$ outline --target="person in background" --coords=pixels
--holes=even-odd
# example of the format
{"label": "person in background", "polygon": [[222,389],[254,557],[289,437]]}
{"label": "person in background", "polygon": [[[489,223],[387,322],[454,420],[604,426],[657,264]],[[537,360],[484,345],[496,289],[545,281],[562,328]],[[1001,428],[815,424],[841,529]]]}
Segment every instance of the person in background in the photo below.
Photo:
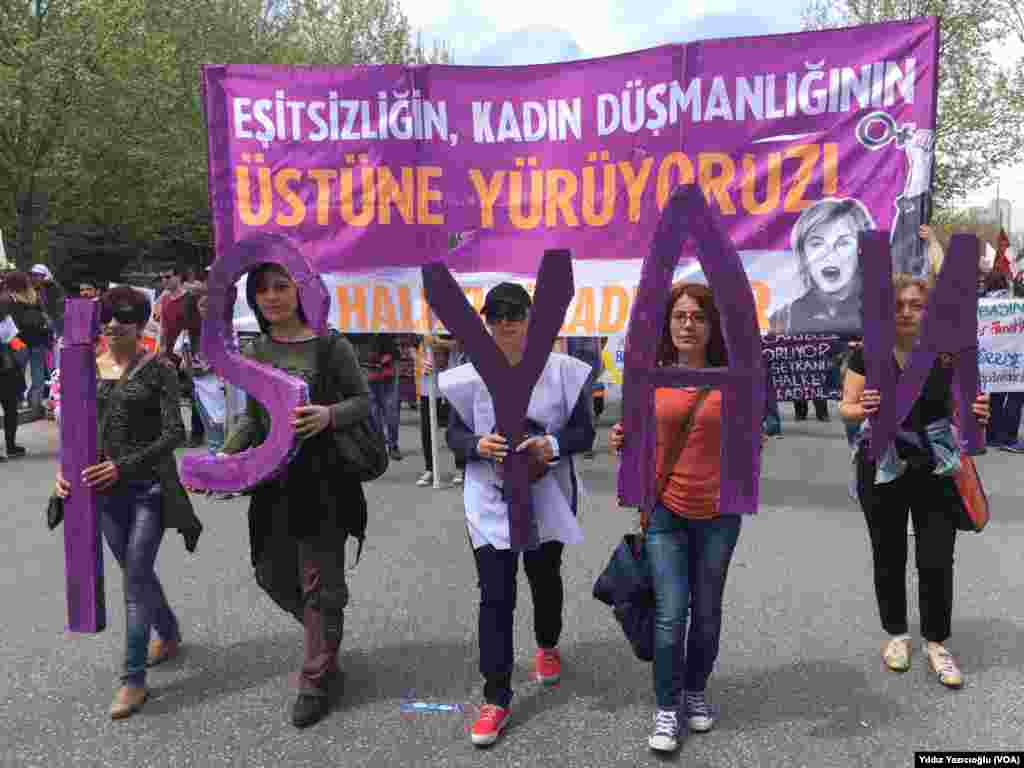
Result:
{"label": "person in background", "polygon": [[82,281],[79,283],[78,294],[78,298],[98,300],[100,296],[100,292],[98,284],[91,281]]}
{"label": "person in background", "polygon": [[[179,336],[183,333],[188,333],[197,340],[202,329],[198,312],[194,311],[195,299],[185,285],[193,286],[196,280],[194,268],[179,264],[174,269],[170,280],[165,282],[165,293],[160,305],[161,329],[161,356],[165,362],[180,372],[181,360],[174,352]],[[204,441],[204,429],[194,393],[189,392],[190,387],[187,377],[182,383],[182,388],[190,398],[191,406],[191,434],[186,444],[190,447],[200,447]]]}
{"label": "person in background", "polygon": [[6,284],[10,299],[8,310],[19,332],[19,338],[27,347],[27,361],[31,382],[27,395],[28,404],[32,419],[44,418],[45,414],[42,404],[45,384],[47,379],[46,357],[53,340],[52,325],[40,297],[27,274],[15,271],[7,276]]}
{"label": "person in background", "polygon": [[[716,718],[704,694],[719,652],[724,590],[729,567],[741,529],[741,515],[720,515],[722,396],[719,389],[658,388],[655,393],[657,484],[662,491],[653,511],[640,517],[647,534],[643,538],[655,594],[653,677],[656,707],[649,747],[658,752],[674,752],[679,746],[679,713],[685,717],[690,731],[703,732],[712,729]],[[657,365],[693,368],[726,367],[728,359],[719,313],[709,288],[695,283],[676,283],[670,293],[663,332],[658,344]],[[620,451],[630,437],[619,422],[613,427],[609,442],[614,451]],[[681,450],[677,441],[687,420],[691,426]]]}
{"label": "person in background", "polygon": [[15,443],[19,423],[19,404],[25,385],[25,369],[22,360],[27,349],[18,336],[18,330],[11,317],[9,297],[5,288],[0,287],[0,410],[3,414],[4,440],[0,445],[0,461],[7,461],[8,457],[17,458],[25,455],[25,449]]}
{"label": "person in background", "polygon": [[360,358],[372,395],[375,418],[385,432],[390,459],[400,460],[404,458],[399,446],[398,362],[400,353],[394,334],[378,333],[371,335],[359,345]]}
{"label": "person in background", "polygon": [[[813,400],[816,418],[820,422],[826,422],[830,421],[830,416],[828,408],[828,401],[824,398],[816,398]],[[796,421],[806,421],[808,417],[809,406],[807,399],[798,399],[793,401],[794,412]]]}
{"label": "person in background", "polygon": [[52,365],[48,365],[48,373],[59,368],[60,339],[63,335],[64,316],[66,293],[60,285],[55,281],[51,272],[48,267],[42,264],[35,264],[30,271],[30,278],[40,297],[43,306],[52,325],[52,336],[51,351],[53,355]]}
{"label": "person in background", "polygon": [[[109,340],[109,353],[98,361],[99,380],[97,388],[99,461],[82,472],[83,483],[96,494],[103,534],[123,573],[126,621],[125,658],[121,684],[109,711],[112,719],[124,719],[139,710],[147,699],[146,669],[176,656],[181,642],[180,627],[154,568],[165,529],[176,528],[184,536],[186,549],[193,552],[202,530],[178,477],[173,451],[184,439],[177,376],[141,347],[141,332],[150,317],[150,303],[143,293],[125,285],[111,290],[102,301],[101,322]],[[68,498],[72,488],[58,469],[55,492],[60,498]],[[150,643],[151,631],[157,637]]]}
{"label": "person in background", "polygon": [[[839,414],[846,422],[860,426],[854,459],[858,496],[865,516],[873,554],[874,586],[882,625],[888,636],[881,655],[887,668],[901,673],[910,667],[911,647],[907,613],[906,574],[909,514],[913,520],[919,588],[921,632],[925,639],[924,650],[934,675],[947,687],[960,688],[963,677],[952,653],[944,646],[950,636],[954,585],[954,547],[962,503],[953,476],[960,466],[960,444],[952,425],[952,365],[938,358],[893,443],[883,447],[878,463],[871,460],[866,449],[872,439],[870,418],[878,412],[881,396],[878,390],[865,388],[865,362],[863,348],[857,348],[850,357]],[[893,277],[895,291],[896,339],[891,364],[899,376],[904,371],[919,336],[931,286],[928,280],[898,274]],[[989,396],[980,393],[972,405],[972,413],[982,427],[990,421]]]}
{"label": "person in background", "polygon": [[[435,373],[448,370],[462,364],[464,357],[459,343],[450,336],[435,336],[427,334],[422,337],[422,356],[421,391],[419,407],[421,434],[421,447],[423,452],[425,469],[415,483],[420,487],[427,487],[433,484],[434,477],[432,431],[430,421],[429,388],[433,386]],[[437,411],[438,427],[446,427],[449,423],[449,404],[447,400],[438,395],[437,402]],[[456,469],[452,482],[456,485],[462,485],[465,477],[465,459],[456,453],[455,459]]]}
{"label": "person in background", "polygon": [[[446,440],[455,454],[466,462],[464,501],[467,529],[477,570],[480,593],[478,629],[480,672],[484,679],[484,703],[471,730],[471,743],[481,747],[495,744],[508,720],[513,693],[514,647],[514,617],[520,552],[512,549],[511,523],[502,485],[502,461],[512,451],[527,452],[532,464],[546,471],[531,484],[532,531],[522,557],[534,604],[534,633],[537,644],[533,673],[541,684],[555,684],[560,679],[561,661],[558,645],[562,629],[564,590],[561,569],[564,545],[582,542],[582,532],[577,522],[578,484],[572,456],[592,448],[594,436],[587,385],[591,367],[573,358],[553,352],[549,357],[531,395],[526,416],[528,438],[516,446],[497,433],[494,405],[486,386],[470,363],[448,370],[439,376],[440,389],[452,405]],[[526,290],[518,284],[500,283],[488,292],[481,312],[499,350],[513,367],[520,362],[525,350],[531,300]]]}
{"label": "person in background", "polygon": [[[1022,409],[1024,409],[1024,392],[990,392],[991,417],[987,430],[987,443],[992,447],[1012,453],[1024,453],[1024,442],[1019,439]],[[1003,273],[993,270],[985,276],[984,299],[1012,299],[1011,280]]]}
{"label": "person in background", "polygon": [[[566,342],[566,354],[579,360],[591,366],[591,374],[587,384],[587,390],[590,395],[589,401],[591,406],[592,420],[595,424],[599,415],[596,395],[597,381],[603,371],[602,350],[601,339],[597,337],[567,337]],[[595,455],[594,450],[592,449],[584,452],[584,458],[593,459]],[[603,395],[600,406],[603,410]]]}
{"label": "person in background", "polygon": [[770,365],[766,365],[766,411],[762,426],[764,435],[780,439],[783,438],[781,415],[778,404],[776,389],[774,385]]}
{"label": "person in background", "polygon": [[[226,402],[223,383],[201,356],[198,337],[186,331],[180,335],[174,351],[181,360],[182,370],[186,372],[192,383],[195,405],[204,428],[203,432],[209,454],[214,456],[222,450],[225,438]],[[206,315],[207,298],[205,284],[199,284],[190,295],[195,304],[195,309],[201,321]]]}

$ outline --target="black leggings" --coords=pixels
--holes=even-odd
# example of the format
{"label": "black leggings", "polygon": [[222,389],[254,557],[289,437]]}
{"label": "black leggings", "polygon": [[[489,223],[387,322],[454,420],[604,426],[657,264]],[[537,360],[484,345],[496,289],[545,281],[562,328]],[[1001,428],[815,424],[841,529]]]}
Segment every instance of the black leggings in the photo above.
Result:
{"label": "black leggings", "polygon": [[22,389],[18,376],[23,376],[25,371],[21,370],[13,375],[9,374],[0,374],[0,405],[3,409],[4,415],[4,433],[7,449],[14,447],[16,443],[16,434],[19,422],[19,402]]}
{"label": "black leggings", "polygon": [[915,557],[919,578],[919,605],[922,635],[929,641],[941,643],[949,637],[953,597],[953,569],[956,523],[960,501],[954,480],[950,477],[934,475],[929,469],[907,469],[903,475],[890,483],[874,484],[875,465],[861,459],[858,463],[858,494],[866,519],[872,545],[875,589],[882,625],[887,632],[896,635],[908,633],[906,575],[908,547],[908,512],[912,515],[915,537]]}

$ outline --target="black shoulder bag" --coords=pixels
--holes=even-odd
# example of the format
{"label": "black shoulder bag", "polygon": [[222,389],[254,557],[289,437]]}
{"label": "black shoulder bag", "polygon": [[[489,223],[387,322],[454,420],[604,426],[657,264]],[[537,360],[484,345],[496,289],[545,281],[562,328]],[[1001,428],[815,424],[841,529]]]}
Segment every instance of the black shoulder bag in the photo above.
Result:
{"label": "black shoulder bag", "polygon": [[[371,408],[371,414],[361,421],[348,426],[332,430],[342,470],[345,474],[355,477],[361,482],[370,482],[382,476],[388,468],[389,458],[382,425],[378,423]],[[337,339],[335,333],[329,333],[318,341],[317,358],[317,386],[320,392],[326,394],[334,392],[341,394],[331,373],[330,364]]]}

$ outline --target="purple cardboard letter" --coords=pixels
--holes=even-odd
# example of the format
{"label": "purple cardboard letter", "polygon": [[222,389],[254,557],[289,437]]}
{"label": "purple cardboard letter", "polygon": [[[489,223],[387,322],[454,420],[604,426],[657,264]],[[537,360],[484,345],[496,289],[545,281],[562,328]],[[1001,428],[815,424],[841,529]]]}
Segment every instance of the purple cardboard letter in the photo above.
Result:
{"label": "purple cardboard letter", "polygon": [[970,409],[980,390],[977,354],[977,238],[971,235],[954,235],[935,286],[930,294],[918,342],[911,353],[906,370],[898,377],[893,353],[895,342],[895,298],[888,233],[873,231],[860,234],[860,247],[864,281],[863,307],[864,349],[867,388],[876,389],[882,394],[879,411],[872,419],[870,458],[876,462],[885,447],[893,440],[900,425],[909,415],[938,356],[944,353],[952,358],[954,388],[962,446],[968,454],[984,453],[984,433]]}
{"label": "purple cardboard letter", "polygon": [[99,332],[100,304],[88,299],[68,299],[65,306],[65,330],[60,369],[62,400],[60,465],[63,476],[71,485],[71,492],[64,502],[64,529],[68,631],[84,633],[98,633],[106,628],[102,540],[95,494],[82,481],[82,470],[98,462],[95,343]]}
{"label": "purple cardboard letter", "polygon": [[257,399],[267,410],[271,419],[271,432],[261,445],[228,457],[185,456],[181,464],[182,481],[186,486],[213,491],[236,492],[251,488],[277,474],[294,455],[297,447],[291,416],[295,408],[308,403],[308,390],[304,382],[281,371],[245,358],[234,347],[232,322],[236,283],[241,276],[264,263],[280,264],[287,269],[298,286],[300,303],[308,323],[318,334],[324,332],[330,301],[324,282],[298,251],[284,237],[260,234],[252,236],[234,245],[212,268],[208,280],[208,311],[202,327],[201,346],[202,355],[219,375]]}
{"label": "purple cardboard letter", "polygon": [[[573,282],[571,258],[569,251],[545,251],[536,283],[524,355],[519,365],[510,366],[444,264],[436,263],[422,267],[424,287],[429,305],[444,325],[462,344],[493,399],[498,430],[509,442],[510,449],[525,440],[526,413],[533,390],[547,362],[573,296]],[[523,550],[527,542],[532,510],[526,453],[511,451],[504,462],[504,487],[509,510],[511,549]]]}
{"label": "purple cardboard letter", "polygon": [[[663,212],[648,255],[644,261],[641,279],[628,330],[624,360],[623,425],[628,438],[623,449],[618,481],[620,504],[648,508],[655,502],[655,391],[658,387],[689,386],[719,386],[722,396],[721,492],[720,511],[724,514],[756,513],[758,503],[760,464],[760,425],[765,409],[766,385],[754,294],[737,251],[724,235],[698,186],[688,185],[677,187]],[[674,270],[688,237],[695,241],[698,256],[719,309],[730,364],[725,368],[692,369],[656,366],[657,346],[661,337]]]}

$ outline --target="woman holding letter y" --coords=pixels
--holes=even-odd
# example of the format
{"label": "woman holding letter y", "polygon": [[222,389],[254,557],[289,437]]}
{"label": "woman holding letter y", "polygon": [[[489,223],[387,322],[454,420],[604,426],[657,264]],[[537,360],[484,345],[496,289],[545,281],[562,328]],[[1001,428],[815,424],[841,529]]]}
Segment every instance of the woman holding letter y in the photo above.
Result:
{"label": "woman holding letter y", "polygon": [[[918,568],[921,627],[930,667],[944,686],[955,688],[962,686],[962,675],[952,654],[944,645],[950,634],[953,593],[953,553],[961,501],[953,476],[960,466],[959,443],[952,426],[952,366],[940,358],[935,363],[911,411],[892,444],[886,447],[876,465],[865,449],[870,440],[870,417],[878,413],[881,398],[878,390],[865,388],[865,365],[862,347],[850,356],[839,413],[848,424],[861,425],[855,456],[858,496],[865,515],[873,552],[875,590],[883,627],[890,635],[883,648],[883,661],[890,670],[904,672],[910,666],[911,646],[907,617],[906,574],[908,513],[912,515]],[[905,275],[895,275],[896,342],[892,362],[899,374],[905,369],[919,335],[931,283]],[[980,394],[972,404],[972,412],[982,427],[989,421],[988,395]]]}

